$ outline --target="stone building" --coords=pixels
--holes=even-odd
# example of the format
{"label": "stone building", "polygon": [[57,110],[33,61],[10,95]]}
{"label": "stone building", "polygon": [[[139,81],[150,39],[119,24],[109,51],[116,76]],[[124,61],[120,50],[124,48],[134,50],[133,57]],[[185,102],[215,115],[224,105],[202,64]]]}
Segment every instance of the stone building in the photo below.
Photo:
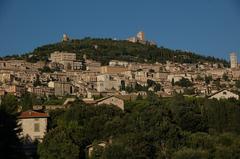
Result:
{"label": "stone building", "polygon": [[237,68],[238,67],[237,54],[233,52],[234,53],[230,53],[230,67],[233,68]]}
{"label": "stone building", "polygon": [[78,60],[76,59],[76,55],[75,53],[61,52],[57,51],[53,53],[50,56],[49,60],[53,63],[56,63],[53,65],[57,65],[57,63],[62,65],[63,69],[68,70],[80,70],[84,69],[84,61]]}
{"label": "stone building", "polygon": [[48,85],[50,88],[54,88],[54,94],[57,96],[61,96],[70,95],[74,93],[74,88],[71,83],[67,82],[62,82],[52,81],[48,83]]}

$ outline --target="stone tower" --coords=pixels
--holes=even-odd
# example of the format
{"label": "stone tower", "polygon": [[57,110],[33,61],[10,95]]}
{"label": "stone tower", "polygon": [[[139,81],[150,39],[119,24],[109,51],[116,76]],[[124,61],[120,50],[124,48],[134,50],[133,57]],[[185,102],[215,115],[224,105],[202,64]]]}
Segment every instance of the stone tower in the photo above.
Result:
{"label": "stone tower", "polygon": [[62,41],[64,42],[65,41],[69,41],[69,36],[68,38],[67,34],[63,34],[63,37]]}
{"label": "stone tower", "polygon": [[233,68],[237,68],[238,67],[237,54],[233,52],[234,53],[230,53],[230,67]]}
{"label": "stone tower", "polygon": [[137,39],[141,41],[144,41],[145,40],[145,36],[143,31],[141,31],[137,33]]}

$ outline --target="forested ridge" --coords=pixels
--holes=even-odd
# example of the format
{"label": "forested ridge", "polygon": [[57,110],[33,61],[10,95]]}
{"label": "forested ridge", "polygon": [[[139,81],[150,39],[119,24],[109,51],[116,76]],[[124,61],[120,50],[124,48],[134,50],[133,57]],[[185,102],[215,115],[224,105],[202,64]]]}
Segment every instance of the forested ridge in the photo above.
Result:
{"label": "forested ridge", "polygon": [[5,59],[9,59],[13,58],[20,59],[25,59],[31,62],[35,62],[39,60],[47,60],[51,52],[58,51],[64,51],[77,53],[78,60],[82,58],[84,54],[89,58],[99,61],[103,64],[107,64],[111,60],[121,60],[135,62],[146,62],[150,63],[171,61],[182,63],[196,63],[200,62],[221,63],[228,65],[228,63],[224,60],[216,58],[209,56],[205,56],[199,55],[195,53],[185,51],[177,50],[173,50],[166,48],[162,47],[158,47],[155,45],[146,45],[138,43],[134,43],[123,40],[85,38],[83,39],[74,39],[69,41],[52,44],[45,45],[37,48],[33,50],[33,52],[28,53],[21,55],[6,56]]}

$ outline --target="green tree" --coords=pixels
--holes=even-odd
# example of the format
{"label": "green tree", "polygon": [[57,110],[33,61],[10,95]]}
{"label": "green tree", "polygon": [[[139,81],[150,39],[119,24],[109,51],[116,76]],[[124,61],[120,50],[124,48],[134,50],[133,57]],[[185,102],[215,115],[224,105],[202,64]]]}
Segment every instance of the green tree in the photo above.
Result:
{"label": "green tree", "polygon": [[207,151],[202,150],[188,149],[182,149],[178,151],[173,154],[173,159],[208,159],[209,155]]}
{"label": "green tree", "polygon": [[126,90],[125,81],[123,80],[121,80],[121,83],[120,90]]}
{"label": "green tree", "polygon": [[135,158],[133,154],[133,152],[132,152],[128,149],[127,149],[125,145],[119,144],[112,144],[114,145],[109,145],[105,150],[102,157],[104,159],[133,159]]}
{"label": "green tree", "polygon": [[235,85],[239,90],[240,86],[240,80],[238,80],[235,82]]}
{"label": "green tree", "polygon": [[197,75],[196,80],[199,81],[203,81],[205,79],[203,78],[199,75]]}
{"label": "green tree", "polygon": [[173,77],[171,83],[173,87],[175,84],[174,79]]}
{"label": "green tree", "polygon": [[102,146],[100,146],[96,144],[94,145],[93,146],[93,150],[90,157],[88,158],[93,159],[101,159],[102,157],[102,155],[104,151],[104,147]]}
{"label": "green tree", "polygon": [[193,85],[193,84],[190,80],[186,78],[183,78],[179,80],[180,81],[175,82],[175,86],[176,85],[183,87],[192,87]]}
{"label": "green tree", "polygon": [[36,79],[33,83],[34,88],[35,87],[43,85],[42,84],[40,80],[39,74],[38,76],[37,74]]}
{"label": "green tree", "polygon": [[44,66],[43,68],[39,69],[42,73],[52,73],[54,71],[52,70],[51,69],[49,66]]}
{"label": "green tree", "polygon": [[207,85],[211,83],[210,82],[212,81],[212,76],[205,76],[205,82]]}
{"label": "green tree", "polygon": [[131,86],[126,86],[125,90],[127,91],[125,92],[132,93],[134,90],[135,89]]}
{"label": "green tree", "polygon": [[20,100],[20,104],[22,108],[22,111],[24,111],[32,109],[33,104],[34,100],[33,102],[34,98],[33,95],[29,94],[31,93],[27,93],[23,95]]}
{"label": "green tree", "polygon": [[18,116],[17,109],[17,101],[15,97],[11,95],[6,95],[8,96],[3,97],[2,102],[0,106],[0,152],[0,156],[4,158],[19,159],[25,158],[22,148],[22,145],[20,140],[18,136],[21,131],[19,124],[18,126],[17,117]]}
{"label": "green tree", "polygon": [[228,79],[229,79],[227,74],[225,72],[222,77],[224,80],[224,81],[228,81]]}
{"label": "green tree", "polygon": [[40,157],[40,159],[67,159],[65,158],[71,159],[84,158],[85,154],[84,153],[84,145],[85,145],[84,141],[83,129],[80,127],[74,122],[70,122],[65,128],[65,124],[62,126],[57,127],[53,129],[48,132],[43,141],[39,146],[38,149],[38,153]]}
{"label": "green tree", "polygon": [[214,83],[219,90],[221,86],[220,83],[220,79],[216,79],[218,80],[214,80],[213,83],[213,85]]}

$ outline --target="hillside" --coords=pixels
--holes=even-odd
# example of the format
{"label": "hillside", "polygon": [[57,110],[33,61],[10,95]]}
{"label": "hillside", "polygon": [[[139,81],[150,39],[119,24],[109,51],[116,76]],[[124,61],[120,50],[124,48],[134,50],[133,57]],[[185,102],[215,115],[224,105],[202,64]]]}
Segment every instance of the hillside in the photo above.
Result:
{"label": "hillside", "polygon": [[139,43],[133,43],[123,40],[101,39],[84,38],[80,40],[76,39],[65,42],[61,42],[53,44],[46,45],[36,48],[33,52],[22,55],[19,57],[17,56],[5,57],[5,59],[11,58],[13,57],[22,59],[23,58],[33,62],[40,60],[47,60],[49,54],[55,51],[64,51],[73,52],[77,53],[77,58],[81,59],[84,54],[89,58],[99,61],[103,64],[107,64],[111,60],[120,60],[136,62],[147,62],[151,63],[158,62],[166,62],[167,60],[176,62],[185,63],[195,63],[202,62],[219,63],[223,63],[224,65],[228,65],[228,62],[224,60],[208,56],[208,57],[189,52],[178,50],[173,50],[166,48],[162,47],[158,48],[157,46],[144,45]]}

